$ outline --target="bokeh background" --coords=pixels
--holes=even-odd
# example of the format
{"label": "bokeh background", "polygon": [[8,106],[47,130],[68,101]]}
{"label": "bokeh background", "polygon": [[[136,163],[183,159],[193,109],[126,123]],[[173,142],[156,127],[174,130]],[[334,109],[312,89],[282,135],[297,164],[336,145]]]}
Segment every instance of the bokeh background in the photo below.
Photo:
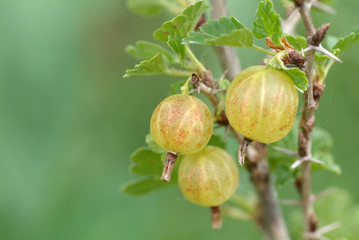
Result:
{"label": "bokeh background", "polygon": [[[153,18],[141,18],[127,10],[125,0],[64,0],[0,0],[0,240],[48,240],[177,239],[261,239],[257,228],[251,223],[225,219],[222,231],[214,231],[209,228],[209,209],[196,206],[184,200],[178,188],[174,187],[137,198],[124,195],[119,191],[123,183],[135,178],[128,170],[130,163],[129,156],[137,147],[145,145],[144,137],[149,131],[149,121],[153,109],[169,92],[169,84],[182,79],[159,76],[122,79],[125,69],[133,67],[137,61],[124,53],[125,46],[139,40],[152,40],[152,33],[166,20],[173,17],[164,12]],[[348,189],[354,202],[359,202],[357,141],[359,133],[359,94],[358,68],[359,45],[341,57],[345,64],[336,64],[328,76],[326,89],[317,112],[317,125],[330,131],[334,139],[333,154],[343,170],[342,177],[325,172],[315,172],[313,187],[316,192],[328,186],[336,186]],[[352,31],[352,26],[359,23],[359,0],[340,0],[335,3],[336,17],[313,11],[316,26],[328,22],[332,23],[328,34],[342,36]],[[240,1],[228,0],[231,15],[235,16],[247,26],[251,26],[258,1]],[[221,75],[219,64],[212,50],[207,48],[198,55],[213,71],[216,78]],[[243,57],[242,67],[257,64],[262,55],[249,50],[239,49],[238,54]],[[292,184],[288,184],[278,190],[280,196],[293,195]],[[283,14],[280,1],[275,1],[276,9]],[[304,27],[300,24],[297,31],[302,32]]]}

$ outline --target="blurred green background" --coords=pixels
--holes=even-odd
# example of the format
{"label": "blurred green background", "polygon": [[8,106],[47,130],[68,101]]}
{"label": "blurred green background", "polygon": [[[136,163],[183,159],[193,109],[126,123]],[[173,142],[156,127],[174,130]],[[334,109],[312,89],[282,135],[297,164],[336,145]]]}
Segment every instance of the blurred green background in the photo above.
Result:
{"label": "blurred green background", "polygon": [[[152,34],[170,15],[163,13],[154,18],[142,18],[128,11],[124,0],[61,0],[0,0],[0,225],[0,240],[84,239],[89,240],[110,239],[260,239],[260,234],[254,224],[225,219],[222,231],[212,231],[209,226],[209,210],[192,204],[185,200],[178,189],[174,187],[138,198],[129,197],[120,193],[120,186],[125,182],[136,178],[127,171],[130,164],[129,156],[137,147],[145,145],[144,137],[149,131],[149,121],[153,109],[168,94],[169,84],[182,79],[162,76],[122,79],[125,69],[133,67],[137,61],[124,53],[125,46],[141,39],[152,40]],[[343,171],[342,177],[324,172],[315,173],[313,186],[315,193],[328,186],[338,186],[349,190],[355,202],[359,202],[357,142],[359,131],[359,97],[358,64],[359,46],[356,46],[342,57],[344,64],[334,66],[327,80],[327,86],[317,113],[317,125],[330,131],[334,139],[334,154]],[[349,33],[353,25],[358,24],[359,0],[340,0],[335,3],[336,16],[313,12],[317,26],[328,21],[332,24],[328,34],[340,36]],[[240,1],[228,0],[230,13],[250,27],[258,1]],[[221,72],[212,49],[204,48],[199,55],[214,72],[215,77],[219,77]],[[249,50],[239,49],[239,55],[246,59],[241,61],[243,67],[259,63],[261,55]],[[279,196],[295,196],[290,183],[279,189]],[[279,1],[275,1],[276,9],[283,14]],[[300,23],[299,32],[304,30]]]}

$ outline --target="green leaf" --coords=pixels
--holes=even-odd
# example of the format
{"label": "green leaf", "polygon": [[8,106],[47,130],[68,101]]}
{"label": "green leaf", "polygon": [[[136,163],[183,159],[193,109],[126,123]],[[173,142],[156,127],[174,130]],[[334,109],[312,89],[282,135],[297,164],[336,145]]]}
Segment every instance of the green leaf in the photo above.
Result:
{"label": "green leaf", "polygon": [[330,57],[326,55],[317,53],[315,55],[315,60],[316,62],[321,63],[326,60],[329,59],[330,59]]}
{"label": "green leaf", "polygon": [[149,59],[156,55],[158,53],[160,53],[164,55],[170,62],[174,62],[174,63],[178,62],[177,58],[169,51],[167,50],[163,47],[161,45],[145,41],[137,41],[135,47],[134,45],[130,45],[126,47],[126,51],[129,55],[130,54],[138,59]]}
{"label": "green leaf", "polygon": [[169,61],[162,53],[157,53],[156,55],[149,60],[145,60],[143,61],[139,64],[135,65],[135,68],[126,70],[126,75],[125,73],[124,78],[132,76],[150,75],[155,74],[162,74],[168,71]]}
{"label": "green leaf", "polygon": [[[289,168],[297,158],[287,154],[280,152],[271,147],[275,146],[287,149],[297,153],[298,144],[299,124],[299,119],[297,119],[290,133],[285,137],[281,140],[277,142],[270,145],[271,146],[268,157],[271,169],[279,180],[278,180],[281,184],[288,180],[285,173],[286,171],[294,177],[298,171],[296,168],[294,171]],[[323,129],[316,126],[313,130],[312,137],[312,153],[313,157],[325,163],[324,165],[313,163],[312,168],[313,171],[318,170],[323,170],[332,172],[340,175],[341,171],[340,166],[335,163],[333,155],[331,154],[331,150],[333,145],[333,141],[330,133]],[[286,181],[282,181],[283,178]]]}
{"label": "green leaf", "polygon": [[359,33],[357,32],[352,32],[347,36],[343,38],[340,38],[336,44],[334,46],[332,52],[337,56],[341,55],[342,53],[350,48],[358,41],[359,37]]}
{"label": "green leaf", "polygon": [[177,55],[179,58],[181,62],[183,62],[185,58],[185,48],[183,44],[182,43],[182,39],[180,35],[176,32],[174,34],[169,36],[168,39],[168,44]]}
{"label": "green leaf", "polygon": [[334,157],[330,152],[333,146],[333,140],[330,134],[330,133],[323,129],[317,127],[313,130],[312,137],[312,145],[313,157],[314,157],[325,163],[324,165],[313,163],[312,166],[313,170],[325,170],[330,171],[339,175],[341,174],[341,167],[334,162]]}
{"label": "green leaf", "polygon": [[277,186],[281,186],[283,185],[291,179],[295,177],[296,176],[296,172],[295,171],[291,171],[288,165],[281,165],[279,166],[273,170],[274,181]]}
{"label": "green leaf", "polygon": [[128,195],[133,196],[138,196],[146,194],[150,192],[159,188],[162,188],[171,183],[168,183],[162,182],[157,179],[153,178],[141,178],[125,184],[122,188],[122,192]]}
{"label": "green leaf", "polygon": [[293,81],[295,86],[299,91],[303,92],[307,89],[308,85],[308,81],[306,77],[304,72],[297,68],[290,68],[286,67],[281,59],[286,56],[286,52],[284,51],[280,51],[282,52],[277,53],[273,58],[268,61],[267,62],[268,65],[272,67],[280,70],[290,76],[290,77]]}
{"label": "green leaf", "polygon": [[127,5],[130,10],[139,15],[144,16],[152,16],[157,14],[161,12],[163,8],[163,7],[160,1],[144,0],[127,0]]}
{"label": "green leaf", "polygon": [[307,44],[306,38],[301,36],[296,36],[296,37],[291,35],[287,35],[286,38],[291,45],[297,50],[301,51],[301,50],[306,48]]}
{"label": "green leaf", "polygon": [[156,30],[154,34],[154,38],[160,41],[167,43],[169,36],[173,36],[176,32],[181,38],[186,37],[188,32],[193,30],[204,11],[208,8],[208,5],[202,1],[200,1],[192,5],[191,5],[184,10],[182,14],[177,15],[176,17],[171,20],[166,22],[162,25],[160,29]]}
{"label": "green leaf", "polygon": [[161,159],[161,154],[159,153],[154,152],[147,148],[140,148],[134,152],[131,157],[131,160],[133,164],[130,166],[130,169],[134,174],[139,175],[145,175],[160,176],[162,171],[163,165]]}
{"label": "green leaf", "polygon": [[182,40],[186,43],[198,44],[209,45],[225,45],[239,47],[249,47],[253,46],[253,36],[250,30],[244,27],[236,18],[232,17],[222,17],[218,20],[212,20],[207,24],[201,27],[200,28],[201,32],[190,32],[186,38]]}
{"label": "green leaf", "polygon": [[327,49],[333,49],[333,48],[335,45],[339,40],[339,38],[335,36],[330,35],[326,35],[325,40],[325,44],[326,42]]}
{"label": "green leaf", "polygon": [[163,9],[166,9],[171,12],[175,14],[180,14],[183,10],[183,8],[177,1],[169,0],[153,1],[155,0],[127,0],[127,5],[130,10],[138,15],[147,17],[156,15],[160,13]]}
{"label": "green leaf", "polygon": [[230,81],[226,79],[221,79],[218,83],[219,87],[222,89],[228,89],[230,85]]}
{"label": "green leaf", "polygon": [[212,146],[216,146],[221,148],[224,149],[226,148],[226,143],[221,135],[215,134],[214,133],[211,137],[211,138],[207,145]]}
{"label": "green leaf", "polygon": [[[186,80],[182,80],[170,85],[170,93],[169,91],[168,96],[170,96],[176,94],[181,94],[182,92],[180,88],[184,85],[187,80],[185,79]],[[191,84],[189,84],[188,89],[189,87],[189,91],[191,91],[193,89],[193,85]]]}
{"label": "green leaf", "polygon": [[291,77],[290,78],[294,81],[293,82],[297,89],[303,92],[307,89],[308,85],[308,81],[306,77],[304,72],[297,68],[288,68],[283,65],[282,69],[281,70]]}
{"label": "green leaf", "polygon": [[150,132],[149,134],[146,135],[146,140],[145,140],[147,145],[151,148],[153,152],[162,154],[163,152],[164,154],[165,150],[159,146],[157,144],[154,140],[154,139]]}
{"label": "green leaf", "polygon": [[252,31],[254,36],[259,39],[262,39],[266,37],[271,37],[274,43],[278,45],[280,42],[280,38],[282,34],[281,28],[281,24],[279,16],[275,11],[273,8],[273,4],[272,1],[268,0],[264,0],[259,3],[259,4],[257,8],[255,19],[253,23],[253,27]]}
{"label": "green leaf", "polygon": [[[172,175],[171,181],[168,183],[159,180],[162,172],[163,166],[163,160],[166,153],[160,153],[151,151],[148,147],[143,147],[136,150],[131,156],[132,165],[130,167],[130,171],[136,175],[142,177],[132,181],[124,184],[122,188],[123,192],[129,195],[135,196],[145,194],[150,192],[153,190],[173,185],[178,183],[177,177],[178,171],[178,164],[176,164],[173,170]],[[149,144],[156,149],[153,145],[151,138],[147,134],[146,140]]]}

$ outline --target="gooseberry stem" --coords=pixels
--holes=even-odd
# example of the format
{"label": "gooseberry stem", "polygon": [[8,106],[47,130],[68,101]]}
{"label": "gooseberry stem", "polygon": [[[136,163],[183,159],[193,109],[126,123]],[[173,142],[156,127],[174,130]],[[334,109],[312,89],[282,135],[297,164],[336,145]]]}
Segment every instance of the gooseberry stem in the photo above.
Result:
{"label": "gooseberry stem", "polygon": [[258,51],[262,52],[269,55],[274,56],[276,55],[276,53],[271,51],[258,46],[253,44],[250,48],[251,48]]}
{"label": "gooseberry stem", "polygon": [[168,182],[171,180],[171,176],[173,169],[174,166],[178,157],[178,153],[168,152],[167,151],[165,163],[163,170],[162,175],[160,179],[161,180],[166,181],[164,182]]}
{"label": "gooseberry stem", "polygon": [[191,83],[192,76],[190,76],[184,84],[180,89],[181,89],[182,94],[187,94],[187,96],[189,92],[188,88],[190,81]]}
{"label": "gooseberry stem", "polygon": [[212,229],[221,229],[222,225],[221,212],[220,206],[212,206],[211,209],[211,219]]}
{"label": "gooseberry stem", "polygon": [[188,45],[185,45],[185,50],[188,56],[195,65],[197,66],[198,70],[200,70],[200,73],[208,70],[203,66],[203,65],[197,58],[191,50]]}
{"label": "gooseberry stem", "polygon": [[249,138],[244,137],[244,138],[241,142],[239,146],[238,155],[238,159],[239,163],[243,168],[245,158],[249,144],[254,140],[247,139]]}

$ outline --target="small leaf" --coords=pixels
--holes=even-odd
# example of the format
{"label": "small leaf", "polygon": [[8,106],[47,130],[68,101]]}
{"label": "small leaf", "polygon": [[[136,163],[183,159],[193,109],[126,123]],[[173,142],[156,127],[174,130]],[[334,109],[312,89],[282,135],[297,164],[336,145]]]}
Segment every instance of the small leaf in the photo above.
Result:
{"label": "small leaf", "polygon": [[125,73],[124,78],[132,76],[144,75],[161,74],[165,73],[168,69],[169,64],[169,60],[161,53],[157,53],[154,57],[149,60],[145,60],[143,61],[139,64],[135,65],[135,68],[126,70],[126,75]]}
{"label": "small leaf", "polygon": [[285,165],[280,165],[279,167],[275,168],[273,172],[274,180],[274,181],[277,186],[281,186],[283,185],[291,179],[293,179],[295,176],[296,175],[295,172],[291,171],[289,166]]}
{"label": "small leaf", "polygon": [[156,30],[154,34],[154,38],[160,41],[167,43],[168,41],[168,37],[177,33],[181,38],[186,37],[188,32],[193,30],[204,11],[209,7],[204,1],[200,1],[192,5],[191,5],[184,10],[182,14],[177,15],[176,17],[171,20],[166,22],[162,25],[160,29]]}
{"label": "small leaf", "polygon": [[343,52],[350,48],[358,41],[359,37],[359,33],[357,31],[356,33],[352,32],[347,36],[343,38],[340,38],[336,44],[334,46],[332,52],[337,56],[341,55]]}
{"label": "small leaf", "polygon": [[[185,83],[188,80],[182,80],[180,81],[179,81],[175,83],[170,85],[170,91],[168,95],[169,96],[176,94],[180,94],[182,93],[181,88]],[[189,89],[187,90],[191,91],[193,89],[193,85],[191,84],[188,85]]]}
{"label": "small leaf", "polygon": [[228,88],[230,85],[230,81],[226,79],[221,79],[218,83],[218,84],[221,89],[228,89]]}
{"label": "small leaf", "polygon": [[[163,166],[163,161],[166,154],[165,152],[161,153],[156,153],[145,147],[137,149],[132,155],[131,160],[133,164],[130,167],[130,171],[135,174],[139,176],[145,176],[130,182],[124,184],[122,188],[123,193],[134,196],[141,195],[151,192],[153,190],[167,187],[178,183],[178,164],[175,165],[173,171],[171,181],[168,183],[159,180],[162,172]],[[146,140],[150,140],[150,138],[146,136]],[[179,157],[179,161],[181,157]]]}
{"label": "small leaf", "polygon": [[299,90],[303,92],[307,89],[308,85],[308,81],[305,75],[305,73],[297,68],[288,68],[284,66],[281,70],[291,77],[292,81],[293,79],[294,84],[297,88]]}
{"label": "small leaf", "polygon": [[156,153],[146,148],[140,148],[132,154],[131,159],[133,165],[130,166],[130,169],[134,174],[139,175],[147,175],[160,176],[162,171],[163,165],[161,159],[161,155],[160,153]]}
{"label": "small leaf", "polygon": [[271,0],[264,0],[259,3],[259,4],[257,8],[255,19],[253,23],[253,27],[252,31],[254,36],[259,39],[262,39],[266,37],[271,37],[274,43],[278,45],[280,42],[280,38],[282,34],[281,28],[281,24],[279,16],[275,11],[273,8],[273,4]]}
{"label": "small leaf", "polygon": [[168,44],[177,55],[179,58],[181,62],[183,62],[185,58],[185,48],[183,44],[182,43],[182,39],[180,35],[176,32],[168,37]]}
{"label": "small leaf", "polygon": [[211,138],[207,145],[212,146],[216,146],[221,148],[224,149],[226,148],[226,144],[222,136],[217,134],[213,134],[211,137]]}
{"label": "small leaf", "polygon": [[293,80],[294,84],[294,85],[300,92],[304,92],[307,89],[308,85],[308,81],[306,77],[304,72],[299,69],[294,67],[290,68],[286,67],[281,59],[285,57],[287,53],[285,51],[281,51],[276,54],[273,58],[268,61],[267,62],[268,65],[272,67],[280,70],[287,74]]}
{"label": "small leaf", "polygon": [[162,3],[161,5],[160,1],[144,0],[127,0],[127,5],[130,10],[139,15],[144,16],[152,16],[157,14],[161,12],[163,8]]}
{"label": "small leaf", "polygon": [[125,184],[122,188],[122,192],[128,195],[133,196],[138,196],[146,194],[156,189],[165,187],[169,185],[171,183],[168,183],[162,182],[154,178],[141,178],[143,179],[138,179],[131,182]]}
{"label": "small leaf", "polygon": [[151,148],[153,152],[162,154],[163,152],[164,154],[165,150],[159,146],[157,144],[154,140],[154,139],[150,132],[149,134],[146,135],[146,140],[145,140],[147,145]]}
{"label": "small leaf", "polygon": [[322,63],[324,61],[328,59],[330,59],[330,57],[326,55],[322,54],[320,54],[316,53],[315,56],[315,61],[319,62],[317,63]]}
{"label": "small leaf", "polygon": [[174,55],[163,47],[161,45],[145,41],[137,41],[135,47],[134,45],[130,45],[126,47],[126,52],[139,59],[149,59],[156,55],[158,53],[160,53],[167,57],[167,59],[171,62],[178,62],[178,61]]}
{"label": "small leaf", "polygon": [[301,36],[296,36],[296,37],[291,35],[287,35],[286,38],[291,45],[297,50],[301,51],[301,50],[306,48],[307,44],[306,38]]}
{"label": "small leaf", "polygon": [[176,2],[178,1],[168,0],[155,1],[153,0],[127,0],[127,5],[130,10],[138,15],[147,17],[156,15],[160,13],[163,9],[166,9],[171,12],[175,14],[179,14],[183,9],[183,7]]}
{"label": "small leaf", "polygon": [[201,27],[200,28],[201,32],[190,32],[187,38],[183,39],[184,42],[187,43],[211,45],[225,45],[239,47],[251,47],[253,44],[253,36],[250,30],[246,28],[235,18],[226,17],[222,17],[218,20],[212,20],[207,24]]}
{"label": "small leaf", "polygon": [[326,35],[325,40],[327,47],[327,49],[333,49],[333,48],[338,41],[339,39],[338,37],[330,35]]}

